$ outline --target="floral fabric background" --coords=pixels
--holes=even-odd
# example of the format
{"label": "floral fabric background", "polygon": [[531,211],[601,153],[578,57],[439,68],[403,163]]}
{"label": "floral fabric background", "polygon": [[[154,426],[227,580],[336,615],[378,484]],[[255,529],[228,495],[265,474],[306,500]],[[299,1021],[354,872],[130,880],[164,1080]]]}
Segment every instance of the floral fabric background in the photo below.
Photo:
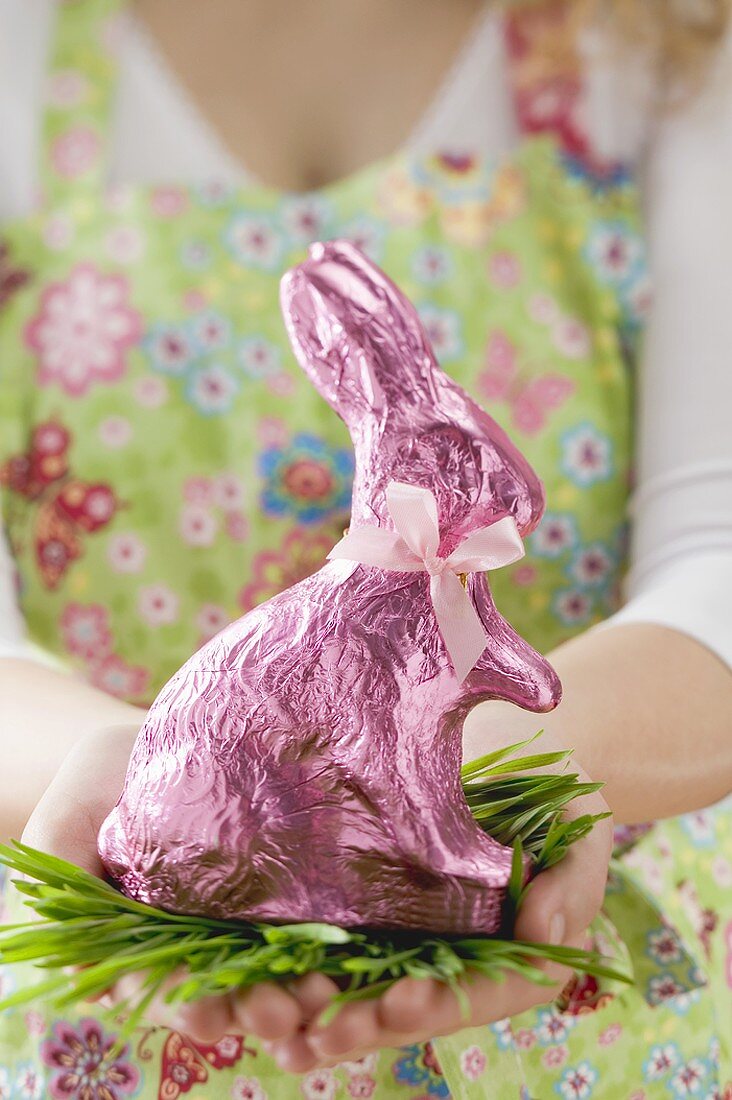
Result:
{"label": "floral fabric background", "polygon": [[[32,638],[114,696],[145,704],[193,650],[244,611],[318,568],[347,523],[353,462],[346,430],[296,368],[277,306],[279,277],[315,238],[350,237],[382,265],[416,304],[441,362],[506,428],[545,480],[549,507],[521,562],[491,578],[497,606],[532,644],[546,650],[606,616],[617,606],[625,558],[626,506],[631,474],[632,352],[649,300],[634,188],[621,166],[596,164],[581,126],[581,80],[565,49],[565,68],[547,72],[536,42],[562,33],[563,4],[538,4],[506,23],[524,141],[516,152],[494,163],[456,154],[397,155],[319,193],[297,196],[261,189],[103,186],[120,22],[117,0],[68,0],[58,8],[42,143],[42,200],[34,217],[6,228],[0,255],[0,482],[3,516],[18,572],[19,598]],[[600,944],[633,959],[638,986],[625,993],[579,978],[565,1010],[549,1007],[521,1018],[298,1078],[280,1073],[254,1040],[234,1036],[206,1048],[170,1031],[141,1031],[114,1056],[114,1028],[93,1010],[57,1014],[44,1007],[0,1016],[0,1099],[106,1100],[229,1097],[238,1100],[473,1097],[638,1100],[689,1096],[730,1100],[732,992],[732,811],[729,805],[642,831],[622,850],[595,935]],[[0,971],[0,991],[39,974]],[[15,920],[19,899],[6,887],[4,903]]]}

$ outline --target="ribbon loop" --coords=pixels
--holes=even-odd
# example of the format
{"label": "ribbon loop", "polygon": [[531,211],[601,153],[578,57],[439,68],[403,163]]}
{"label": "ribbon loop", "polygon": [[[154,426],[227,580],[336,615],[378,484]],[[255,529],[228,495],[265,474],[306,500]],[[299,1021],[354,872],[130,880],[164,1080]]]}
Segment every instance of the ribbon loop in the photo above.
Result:
{"label": "ribbon loop", "polygon": [[365,527],[349,532],[328,554],[329,560],[344,559],[395,571],[425,571],[430,577],[430,595],[439,629],[459,681],[463,681],[482,655],[488,640],[483,624],[458,575],[485,571],[513,563],[524,555],[524,547],[514,519],[510,515],[473,532],[446,558],[439,557],[440,534],[437,504],[433,493],[428,489],[393,481],[388,485],[386,493],[387,504],[395,527],[394,531]]}

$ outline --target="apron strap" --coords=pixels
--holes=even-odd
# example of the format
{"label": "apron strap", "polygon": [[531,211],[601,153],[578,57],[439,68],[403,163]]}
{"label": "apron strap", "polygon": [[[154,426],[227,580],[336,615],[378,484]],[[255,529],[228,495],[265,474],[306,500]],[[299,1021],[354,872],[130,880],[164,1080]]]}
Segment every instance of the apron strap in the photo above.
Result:
{"label": "apron strap", "polygon": [[538,0],[534,3],[517,5],[507,12],[504,24],[508,69],[516,119],[522,135],[551,135],[565,154],[592,175],[603,178],[611,167],[596,155],[587,126],[585,72],[579,44],[579,30],[576,12],[578,6],[571,0]]}
{"label": "apron strap", "polygon": [[125,0],[56,0],[51,46],[45,86],[40,133],[39,164],[39,182],[42,202],[52,206],[63,204],[75,196],[100,190],[106,182],[112,115],[117,79],[117,51],[122,31],[120,14]]}

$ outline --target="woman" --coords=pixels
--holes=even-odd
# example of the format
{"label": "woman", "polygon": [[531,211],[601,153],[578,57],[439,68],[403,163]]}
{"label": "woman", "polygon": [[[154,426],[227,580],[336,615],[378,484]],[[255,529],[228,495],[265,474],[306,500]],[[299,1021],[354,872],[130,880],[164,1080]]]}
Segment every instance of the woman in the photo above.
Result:
{"label": "woman", "polygon": [[[611,827],[602,826],[532,887],[516,932],[525,938],[581,943],[587,930],[624,941],[636,965],[637,987],[622,995],[581,980],[556,1008],[550,991],[515,980],[470,985],[473,1031],[444,990],[407,979],[374,1004],[352,1005],[324,1029],[317,1019],[335,990],[322,976],[194,1007],[173,1018],[157,1005],[150,1017],[167,1028],[143,1033],[115,1061],[109,1031],[88,1013],[10,1013],[0,1021],[0,1088],[32,1096],[441,1096],[718,1096],[731,1080],[732,811],[728,802],[696,815],[731,791],[729,582],[732,557],[732,475],[725,410],[732,395],[725,365],[727,257],[731,252],[732,102],[722,63],[673,114],[654,109],[659,89],[643,70],[670,71],[673,88],[708,66],[726,25],[722,3],[685,14],[660,0],[646,16],[618,0],[609,24],[580,32],[571,2],[484,9],[476,0],[294,5],[218,0],[203,10],[191,0],[69,0],[61,5],[3,0],[6,56],[1,83],[5,303],[0,318],[3,514],[20,593],[6,583],[6,640],[0,675],[3,704],[3,833],[16,832],[65,757],[24,832],[26,841],[98,871],[95,832],[119,794],[132,741],[154,692],[195,647],[238,614],[318,566],[339,535],[349,496],[349,455],[343,430],[296,372],[285,343],[275,297],[278,278],[312,238],[354,237],[417,302],[443,364],[506,426],[546,482],[549,512],[523,563],[494,580],[497,605],[530,641],[551,652],[566,698],[546,723],[545,742],[573,747],[584,771],[607,782],[604,793],[618,824],[670,819],[632,837],[604,899]],[[475,710],[466,729],[465,755],[535,732],[535,719],[492,702]],[[643,177],[655,300],[639,373],[640,409],[634,416],[631,363],[649,298],[630,166]],[[640,444],[628,602],[618,613],[633,430]],[[83,675],[47,666],[51,654]],[[441,92],[421,110],[444,68]],[[626,53],[611,53],[622,26]]]}

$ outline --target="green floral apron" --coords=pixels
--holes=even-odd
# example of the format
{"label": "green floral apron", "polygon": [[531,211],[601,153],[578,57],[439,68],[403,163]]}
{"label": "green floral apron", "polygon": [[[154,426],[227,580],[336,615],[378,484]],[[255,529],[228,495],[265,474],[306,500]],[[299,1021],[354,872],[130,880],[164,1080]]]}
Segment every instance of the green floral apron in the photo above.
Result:
{"label": "green floral apron", "polygon": [[[581,73],[572,52],[543,50],[549,37],[565,35],[563,4],[542,4],[505,21],[522,141],[515,154],[489,163],[469,155],[394,156],[321,191],[295,196],[259,187],[106,187],[105,179],[120,27],[119,0],[69,0],[58,6],[42,133],[42,198],[34,216],[5,228],[0,260],[0,478],[4,521],[18,573],[20,602],[32,639],[120,698],[146,703],[189,654],[230,620],[319,567],[347,521],[353,462],[346,431],[294,364],[278,310],[278,280],[313,239],[349,236],[378,261],[416,303],[442,363],[505,426],[547,483],[548,511],[522,562],[491,579],[497,605],[524,636],[545,651],[607,616],[617,605],[624,555],[632,421],[630,355],[648,298],[634,189],[621,166],[596,163],[580,124]],[[633,959],[638,985],[622,993],[580,977],[564,1010],[550,1007],[495,1026],[298,1077],[281,1073],[254,1039],[233,1036],[210,1048],[163,1029],[141,1031],[119,1057],[109,1055],[114,1035],[92,1009],[59,1017],[46,1006],[0,1017],[0,1100],[16,1097],[100,1100],[231,1097],[235,1100],[492,1097],[584,1098],[732,1097],[732,1023],[732,838],[730,805],[654,827],[632,841],[618,860],[595,937]],[[0,990],[38,976],[0,971]]]}

